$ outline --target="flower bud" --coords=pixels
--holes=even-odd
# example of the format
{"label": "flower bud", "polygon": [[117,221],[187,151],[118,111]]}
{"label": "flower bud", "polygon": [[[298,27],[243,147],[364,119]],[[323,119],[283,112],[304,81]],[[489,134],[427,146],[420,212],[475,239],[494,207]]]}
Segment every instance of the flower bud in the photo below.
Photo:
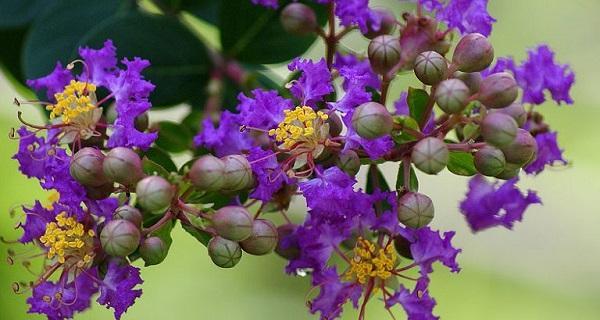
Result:
{"label": "flower bud", "polygon": [[436,102],[443,111],[449,114],[454,114],[462,112],[469,100],[470,92],[469,88],[459,79],[449,79],[441,82],[438,87],[435,93]]}
{"label": "flower bud", "polygon": [[510,105],[504,108],[498,109],[492,109],[489,111],[501,113],[511,116],[517,123],[519,127],[523,126],[527,120],[527,113],[524,108],[522,104],[519,102],[515,102]]}
{"label": "flower bud", "polygon": [[391,34],[394,30],[396,25],[396,18],[393,13],[388,10],[384,9],[373,9],[374,14],[381,16],[381,22],[379,27],[376,31],[372,25],[371,20],[368,21],[367,26],[368,32],[364,36],[370,39],[374,38],[381,35]]}
{"label": "flower bud", "polygon": [[515,139],[509,144],[501,148],[505,156],[507,162],[521,166],[527,164],[534,156],[537,151],[537,143],[534,137],[527,131],[523,129],[518,129]]}
{"label": "flower bud", "polygon": [[438,53],[434,51],[427,51],[419,54],[416,58],[414,66],[414,72],[418,79],[425,84],[430,85],[434,85],[439,83],[445,79],[448,66],[446,60],[443,56]]}
{"label": "flower bud", "polygon": [[225,182],[224,176],[225,168],[225,163],[220,159],[211,155],[206,155],[198,158],[193,164],[188,175],[193,185],[200,190],[213,191],[217,191],[221,189]]}
{"label": "flower bud", "polygon": [[244,207],[238,206],[228,206],[221,208],[214,213],[211,218],[212,224],[218,235],[230,240],[237,241],[242,241],[248,238],[252,235],[253,227],[253,220],[248,212]]}
{"label": "flower bud", "polygon": [[367,102],[357,107],[352,116],[352,126],[359,136],[368,139],[374,139],[389,134],[393,127],[393,120],[391,115],[387,109],[381,104],[374,102]]}
{"label": "flower bud", "polygon": [[324,111],[324,112],[328,114],[328,118],[326,121],[327,124],[329,124],[329,133],[331,137],[335,137],[340,135],[343,129],[343,123],[341,119],[337,113],[336,112]]}
{"label": "flower bud", "polygon": [[429,137],[423,139],[416,144],[413,148],[411,156],[412,161],[418,169],[428,174],[436,174],[444,169],[449,160],[449,151],[445,143],[437,138]]}
{"label": "flower bud", "polygon": [[384,74],[391,70],[400,60],[400,44],[399,39],[389,35],[382,35],[372,39],[368,47],[368,56],[372,69],[377,73]]}
{"label": "flower bud", "polygon": [[346,173],[351,176],[355,176],[358,172],[360,168],[361,164],[359,156],[354,151],[350,150],[346,150],[341,152],[340,152],[339,156],[336,162],[336,164],[340,169]]}
{"label": "flower bud", "polygon": [[508,106],[514,102],[518,95],[518,86],[513,76],[506,72],[501,72],[490,75],[482,80],[479,91],[478,100],[487,107],[492,108],[503,108]]}
{"label": "flower bud", "polygon": [[293,224],[285,224],[277,227],[278,238],[278,242],[275,251],[278,255],[288,260],[296,259],[300,254],[300,250],[297,244],[292,242],[294,241],[289,241],[288,237],[295,232],[297,226]]}
{"label": "flower bud", "polygon": [[142,164],[140,157],[131,149],[123,147],[116,147],[108,152],[103,162],[103,171],[106,177],[112,181],[127,186],[133,185],[143,177]]}
{"label": "flower bud", "polygon": [[506,180],[508,180],[516,177],[519,175],[521,168],[519,165],[510,163],[506,163],[504,170],[497,175],[495,177],[499,179]]}
{"label": "flower bud", "polygon": [[92,200],[100,200],[108,198],[114,191],[115,189],[113,183],[109,182],[104,184],[100,186],[94,187],[84,186],[84,187],[86,191],[86,196]]}
{"label": "flower bud", "polygon": [[502,151],[494,147],[490,146],[486,146],[475,153],[474,160],[474,164],[478,172],[484,175],[489,176],[495,176],[501,173],[505,169],[506,161],[504,155]]}
{"label": "flower bud", "polygon": [[488,113],[483,120],[481,124],[481,133],[485,141],[495,146],[500,147],[510,144],[515,138],[517,134],[518,125],[512,117],[502,113]]}
{"label": "flower bud", "polygon": [[71,160],[69,170],[72,177],[82,185],[90,187],[98,187],[107,183],[108,181],[104,175],[102,168],[102,163],[105,157],[103,153],[99,150],[91,147],[87,147],[80,150],[74,154]]}
{"label": "flower bud", "polygon": [[291,34],[300,35],[305,35],[315,31],[318,27],[317,20],[314,10],[306,5],[301,3],[291,3],[282,10],[280,17],[280,21],[285,31]]}
{"label": "flower bud", "polygon": [[408,192],[401,197],[398,201],[398,220],[403,224],[411,228],[420,228],[429,224],[432,220],[434,216],[434,209],[433,204],[430,198],[424,194],[412,192]]}
{"label": "flower bud", "polygon": [[107,254],[114,256],[128,256],[136,250],[139,244],[141,236],[139,229],[132,223],[126,220],[113,220],[107,223],[102,230],[100,236],[100,240],[102,247]]}
{"label": "flower bud", "polygon": [[241,259],[242,253],[240,245],[236,242],[223,238],[219,236],[214,236],[209,242],[207,247],[209,255],[214,264],[222,268],[231,268],[237,264]]}
{"label": "flower bud", "polygon": [[135,226],[140,227],[141,227],[143,219],[143,217],[141,213],[137,208],[127,205],[123,205],[115,210],[113,217],[115,219],[121,219],[126,220],[132,222]]}
{"label": "flower bud", "polygon": [[394,245],[396,250],[401,256],[412,260],[414,259],[412,253],[410,249],[411,244],[407,239],[400,235],[399,235],[394,238]]}
{"label": "flower bud", "polygon": [[249,238],[240,242],[240,245],[245,252],[254,255],[264,255],[274,250],[278,242],[278,234],[275,225],[270,221],[262,219],[257,219],[253,221],[252,234]]}
{"label": "flower bud", "polygon": [[241,155],[229,155],[221,158],[224,164],[224,171],[223,175],[224,183],[222,189],[230,191],[238,191],[252,186],[254,182],[251,166],[246,158]]}
{"label": "flower bud", "polygon": [[138,182],[136,188],[137,200],[142,208],[149,211],[151,213],[158,214],[162,214],[168,209],[175,194],[175,189],[167,180],[159,176],[148,176]]}
{"label": "flower bud", "polygon": [[141,257],[144,261],[146,266],[154,265],[159,264],[165,259],[168,253],[168,247],[164,241],[159,237],[154,236],[145,239],[141,244],[139,249]]}
{"label": "flower bud", "polygon": [[149,123],[149,117],[148,112],[144,112],[136,117],[134,121],[134,125],[135,129],[142,132],[148,129]]}
{"label": "flower bud", "polygon": [[475,94],[479,91],[482,78],[481,74],[479,72],[475,72],[469,73],[458,71],[454,73],[454,78],[461,80],[469,88],[470,94]]}
{"label": "flower bud", "polygon": [[478,72],[484,70],[492,63],[494,56],[494,51],[492,45],[486,37],[478,33],[472,33],[466,35],[460,40],[455,49],[453,54],[452,63],[457,67],[459,71],[466,72]]}

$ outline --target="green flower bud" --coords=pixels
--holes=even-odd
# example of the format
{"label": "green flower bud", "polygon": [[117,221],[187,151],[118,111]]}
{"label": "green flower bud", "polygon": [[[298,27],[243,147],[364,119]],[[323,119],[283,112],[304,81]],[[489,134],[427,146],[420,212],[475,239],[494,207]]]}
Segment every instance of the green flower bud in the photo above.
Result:
{"label": "green flower bud", "polygon": [[242,251],[240,245],[236,242],[223,238],[219,236],[214,236],[209,242],[207,247],[209,255],[214,264],[222,268],[231,268],[235,266],[241,259],[242,255]]}
{"label": "green flower bud", "polygon": [[237,191],[252,187],[254,180],[251,167],[247,159],[241,155],[229,155],[221,158],[224,164],[224,171],[223,175],[224,183],[222,189],[230,191]]}
{"label": "green flower bud", "polygon": [[493,112],[497,112],[505,114],[511,116],[517,123],[519,127],[523,126],[527,120],[527,113],[524,108],[522,104],[519,102],[515,102],[510,105],[504,108],[498,109],[492,109],[489,111]]}
{"label": "green flower bud", "polygon": [[393,33],[396,25],[396,18],[393,13],[388,10],[376,8],[372,10],[381,17],[381,21],[379,29],[375,30],[369,21],[367,25],[368,32],[364,36],[370,39],[374,38],[381,35],[385,35]]}
{"label": "green flower bud", "polygon": [[116,147],[108,152],[103,162],[103,171],[105,176],[112,181],[127,186],[131,186],[138,182],[143,177],[142,164],[141,160],[137,153],[128,148],[120,147]]}
{"label": "green flower bud", "polygon": [[343,129],[343,123],[341,119],[337,113],[328,111],[322,111],[328,114],[328,118],[326,121],[327,124],[329,124],[329,133],[331,137],[335,137],[340,135]]}
{"label": "green flower bud", "polygon": [[442,140],[431,137],[427,137],[418,142],[413,148],[411,156],[412,161],[418,169],[428,174],[436,174],[443,170],[449,161],[449,151],[446,145]]}
{"label": "green flower bud", "polygon": [[100,186],[94,187],[84,186],[86,193],[87,197],[93,200],[100,200],[108,198],[114,191],[115,189],[113,183],[108,182]]}
{"label": "green flower bud", "polygon": [[240,242],[240,245],[245,252],[254,255],[264,255],[274,250],[278,242],[278,236],[277,229],[273,223],[267,220],[261,219],[257,219],[253,221],[252,234],[249,238]]}
{"label": "green flower bud", "polygon": [[371,40],[371,41],[368,47],[368,56],[372,69],[377,73],[384,74],[391,70],[400,60],[401,56],[400,51],[400,43],[398,38],[388,35],[381,35]]}
{"label": "green flower bud", "polygon": [[396,250],[401,256],[412,260],[414,259],[412,253],[410,249],[411,244],[407,239],[400,235],[399,235],[394,238],[394,245]]}
{"label": "green flower bud", "polygon": [[523,166],[532,160],[537,151],[537,143],[534,137],[526,130],[522,129],[518,129],[515,139],[509,144],[501,148],[505,156],[507,162],[521,166]]}
{"label": "green flower bud", "polygon": [[408,192],[401,197],[398,201],[398,218],[401,223],[411,228],[420,228],[429,224],[432,220],[434,216],[434,209],[433,204],[430,198],[424,194],[412,192]]}
{"label": "green flower bud", "polygon": [[482,80],[479,91],[478,100],[487,107],[492,108],[503,108],[508,106],[514,102],[518,95],[518,86],[513,76],[506,72],[501,72],[490,75]]}
{"label": "green flower bud", "polygon": [[141,256],[145,263],[145,266],[156,265],[161,263],[166,258],[169,249],[165,242],[159,237],[154,236],[145,239],[141,244],[139,250]]}
{"label": "green flower bud", "polygon": [[282,242],[285,238],[291,234],[296,230],[297,226],[293,224],[285,224],[277,227],[278,238],[278,242],[275,251],[278,255],[288,260],[296,259],[300,255],[300,251],[299,247],[295,244],[287,242],[284,245]]}
{"label": "green flower bud", "polygon": [[515,138],[517,134],[518,125],[512,117],[502,113],[488,113],[481,123],[481,134],[486,142],[495,146],[500,147],[510,144]]}
{"label": "green flower bud", "polygon": [[459,79],[449,79],[441,82],[438,87],[435,93],[436,102],[443,111],[449,114],[456,114],[462,112],[469,100],[470,92],[469,88]]}
{"label": "green flower bud", "polygon": [[159,176],[148,176],[138,182],[136,188],[137,200],[142,208],[154,214],[162,214],[170,207],[172,199],[175,195],[175,188],[165,179]]}
{"label": "green flower bud", "polygon": [[113,217],[115,219],[121,219],[126,220],[132,222],[135,226],[140,227],[141,227],[143,219],[143,217],[141,213],[137,208],[127,205],[123,205],[115,210]]}
{"label": "green flower bud", "polygon": [[492,45],[486,37],[478,33],[472,33],[466,35],[460,40],[455,49],[452,60],[453,64],[457,67],[459,71],[466,72],[478,72],[484,70],[492,63],[494,56],[494,51]]}
{"label": "green flower bud", "polygon": [[437,52],[433,51],[427,51],[419,54],[416,58],[414,66],[414,72],[418,79],[425,84],[430,85],[434,85],[439,83],[445,79],[448,68],[447,62],[445,58]]}
{"label": "green flower bud", "polygon": [[109,182],[104,175],[102,168],[102,163],[104,159],[104,154],[99,150],[91,147],[87,147],[80,150],[74,154],[71,160],[69,169],[72,177],[82,185],[90,187],[99,187]]}
{"label": "green flower bud", "polygon": [[218,234],[224,238],[234,241],[242,241],[248,238],[252,235],[253,227],[253,220],[248,212],[244,207],[238,206],[226,206],[216,211],[211,217],[212,225]]}
{"label": "green flower bud", "polygon": [[193,164],[188,174],[189,177],[193,185],[200,190],[213,191],[217,191],[221,189],[225,182],[224,176],[225,170],[225,163],[220,159],[211,155],[205,155],[197,159]]}
{"label": "green flower bud", "polygon": [[114,256],[119,256],[123,257],[131,254],[138,248],[141,236],[139,229],[132,223],[126,220],[113,220],[107,223],[102,230],[100,236],[100,240],[102,247],[107,254]]}
{"label": "green flower bud", "polygon": [[490,146],[486,146],[475,153],[474,160],[474,164],[478,172],[484,175],[489,176],[495,176],[501,173],[505,169],[506,161],[504,155],[502,151],[494,147]]}
{"label": "green flower bud", "polygon": [[134,125],[135,129],[142,132],[148,129],[149,123],[149,117],[148,112],[144,112],[136,117],[134,121]]}
{"label": "green flower bud", "polygon": [[314,10],[306,5],[301,3],[291,3],[282,10],[280,17],[280,21],[285,31],[291,34],[300,35],[305,35],[314,32],[318,28],[317,19]]}
{"label": "green flower bud", "polygon": [[360,169],[361,164],[359,156],[354,151],[350,150],[347,150],[340,152],[339,156],[335,164],[342,170],[351,176],[355,176]]}
{"label": "green flower bud", "polygon": [[475,94],[479,91],[482,78],[481,74],[479,72],[475,72],[469,73],[458,71],[454,73],[454,78],[461,80],[469,88],[470,94]]}
{"label": "green flower bud", "polygon": [[368,139],[374,139],[389,134],[393,127],[393,118],[387,109],[381,104],[374,102],[367,102],[357,107],[352,116],[352,126],[359,136]]}
{"label": "green flower bud", "polygon": [[516,177],[519,175],[521,168],[519,165],[510,163],[506,163],[504,170],[497,175],[495,177],[499,179],[506,180],[508,180]]}

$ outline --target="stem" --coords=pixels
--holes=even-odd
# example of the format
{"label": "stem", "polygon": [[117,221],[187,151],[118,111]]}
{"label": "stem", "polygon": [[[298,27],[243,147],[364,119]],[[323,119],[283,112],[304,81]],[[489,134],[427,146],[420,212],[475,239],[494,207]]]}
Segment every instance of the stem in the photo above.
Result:
{"label": "stem", "polygon": [[403,166],[403,182],[405,190],[410,192],[411,191],[410,184],[410,174],[411,164],[411,160],[407,155],[402,162]]}
{"label": "stem", "polygon": [[390,78],[386,75],[384,75],[382,81],[381,88],[381,92],[380,103],[385,106],[387,98],[388,92],[389,87],[391,82],[391,78]]}
{"label": "stem", "polygon": [[329,6],[329,13],[328,17],[329,33],[326,38],[326,59],[328,68],[331,69],[332,67],[334,55],[336,50],[337,40],[335,33],[335,5],[332,1]]}
{"label": "stem", "polygon": [[366,305],[370,298],[371,294],[373,290],[374,284],[374,280],[371,278],[369,282],[366,290],[364,299],[362,304],[361,307],[358,320],[364,320],[365,318]]}
{"label": "stem", "polygon": [[467,152],[472,150],[475,149],[480,149],[486,146],[486,143],[482,142],[478,142],[480,143],[465,143],[451,144],[447,144],[448,149],[452,151],[463,151]]}
{"label": "stem", "polygon": [[433,110],[433,109],[435,102],[435,93],[437,89],[437,86],[432,86],[430,92],[426,107],[425,112],[423,116],[418,123],[420,128],[423,128],[426,124]]}
{"label": "stem", "polygon": [[155,231],[159,229],[167,222],[171,220],[174,216],[173,212],[169,209],[162,218],[153,225],[146,229],[143,229],[142,233],[144,234],[142,235],[148,235]]}

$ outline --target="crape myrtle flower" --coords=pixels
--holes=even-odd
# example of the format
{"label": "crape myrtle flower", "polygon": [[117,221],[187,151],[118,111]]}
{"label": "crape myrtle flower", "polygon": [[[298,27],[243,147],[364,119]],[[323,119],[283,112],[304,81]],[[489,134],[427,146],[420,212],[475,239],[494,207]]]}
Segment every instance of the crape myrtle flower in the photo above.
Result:
{"label": "crape myrtle flower", "polygon": [[330,104],[330,108],[344,112],[349,112],[361,104],[372,100],[372,94],[366,89],[378,89],[381,85],[381,81],[377,75],[373,72],[368,59],[360,60],[354,55],[350,54],[346,55],[342,55],[338,53],[335,57],[335,61],[333,67],[338,70],[343,79],[342,87],[345,93],[343,97],[339,101]]}
{"label": "crape myrtle flower", "polygon": [[446,1],[432,0],[419,0],[419,4],[427,10],[434,12],[437,19],[447,24],[449,28],[455,28],[463,34],[474,33],[480,33],[486,36],[490,35],[492,29],[492,25],[496,20],[487,12],[488,0],[450,0]]}
{"label": "crape myrtle flower", "polygon": [[277,9],[279,5],[278,2],[278,0],[251,0],[253,4],[262,6],[268,8],[273,9]]}
{"label": "crape myrtle flower", "polygon": [[294,179],[288,177],[286,173],[283,171],[272,150],[264,150],[259,147],[253,147],[248,154],[248,160],[251,164],[252,170],[257,181],[256,186],[249,196],[251,198],[267,202],[271,201],[275,193],[280,190],[284,184],[291,184]]}
{"label": "crape myrtle flower", "polygon": [[382,16],[369,7],[369,0],[335,0],[335,15],[340,19],[341,25],[346,26],[344,27],[357,26],[363,34],[367,33],[369,30],[369,26],[374,30],[379,30],[381,26]]}
{"label": "crape myrtle flower", "polygon": [[298,71],[301,73],[299,78],[291,83],[290,92],[300,101],[300,105],[315,107],[317,102],[321,102],[325,96],[333,92],[334,90],[332,83],[331,75],[324,58],[316,62],[307,59],[295,58],[288,66],[289,71]]}
{"label": "crape myrtle flower", "polygon": [[543,171],[546,166],[552,166],[558,164],[566,165],[567,161],[563,157],[563,151],[559,146],[557,140],[557,132],[548,131],[550,132],[539,133],[535,135],[538,148],[535,160],[528,164],[523,170],[527,173],[536,175]]}
{"label": "crape myrtle flower", "polygon": [[208,148],[220,157],[233,154],[238,154],[248,150],[252,147],[252,141],[246,132],[240,132],[241,125],[239,121],[240,115],[232,113],[226,110],[222,112],[219,123],[216,126],[210,118],[204,119],[202,123],[202,129],[194,138],[194,145]]}

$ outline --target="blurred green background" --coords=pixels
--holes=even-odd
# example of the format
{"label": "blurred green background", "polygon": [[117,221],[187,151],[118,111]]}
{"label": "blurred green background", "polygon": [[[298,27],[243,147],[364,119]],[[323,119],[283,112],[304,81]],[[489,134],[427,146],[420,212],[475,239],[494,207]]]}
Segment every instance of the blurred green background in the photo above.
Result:
{"label": "blurred green background", "polygon": [[[575,102],[574,106],[543,105],[539,108],[559,134],[559,141],[566,150],[566,156],[572,163],[572,167],[549,170],[539,177],[522,179],[521,187],[538,190],[545,205],[529,208],[523,223],[517,224],[514,231],[496,229],[473,235],[456,208],[466,189],[466,179],[444,173],[436,177],[420,176],[422,191],[430,195],[436,204],[435,228],[457,230],[455,244],[464,249],[458,260],[464,269],[458,274],[452,274],[441,268],[434,274],[431,291],[439,303],[435,313],[447,319],[600,319],[600,241],[597,228],[600,224],[600,210],[594,199],[600,192],[600,156],[596,118],[600,116],[600,95],[597,88],[600,82],[600,43],[597,39],[600,7],[600,0],[560,0],[490,0],[490,12],[497,20],[491,37],[498,57],[511,54],[519,60],[526,56],[526,49],[542,42],[547,43],[556,51],[558,61],[570,64],[576,73],[577,81],[572,93]],[[143,269],[144,294],[122,319],[314,319],[307,312],[304,302],[309,288],[308,279],[290,277],[283,274],[284,261],[274,255],[266,257],[245,256],[234,270],[219,269],[210,262],[205,249],[187,234],[176,228],[174,235],[174,244],[166,261],[161,265]],[[9,208],[44,196],[36,181],[28,180],[18,173],[16,162],[10,159],[18,143],[5,137],[0,146],[0,175],[2,179],[0,198],[0,234],[8,238],[18,238],[18,232],[12,230],[17,221],[8,216]],[[26,314],[25,296],[13,295],[9,285],[16,280],[27,280],[31,278],[21,267],[0,263],[0,318],[13,320],[41,318]],[[10,103],[17,94],[4,78],[0,78],[0,131],[5,132],[18,125],[15,107]],[[80,315],[77,319],[111,319],[112,313],[100,306],[95,305],[90,311]],[[367,310],[368,319],[383,319],[389,317],[375,301]],[[397,97],[401,89],[415,80],[409,75],[395,82],[390,100]],[[175,109],[152,114],[154,120],[165,117],[178,120],[180,113]],[[347,45],[359,51],[365,50],[364,41],[353,35]],[[378,5],[400,12],[399,1],[377,1]],[[25,119],[42,121],[40,115],[33,107],[25,113]],[[306,56],[318,57],[324,49],[316,43]],[[356,314],[347,308],[343,319],[356,319]],[[3,262],[7,245],[0,244]],[[394,313],[402,320],[403,312],[398,308]],[[273,66],[275,70],[282,70],[282,66]]]}

